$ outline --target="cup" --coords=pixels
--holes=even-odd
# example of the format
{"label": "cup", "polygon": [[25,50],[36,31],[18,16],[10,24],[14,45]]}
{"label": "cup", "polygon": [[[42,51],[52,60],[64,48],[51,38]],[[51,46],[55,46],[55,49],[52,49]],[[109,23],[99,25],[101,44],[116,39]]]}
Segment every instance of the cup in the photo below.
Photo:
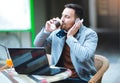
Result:
{"label": "cup", "polygon": [[[9,51],[8,51],[8,48],[5,46],[4,45],[0,44],[0,61],[2,61],[3,62],[4,61],[4,63],[2,63],[2,65],[6,65],[6,66],[11,68],[13,67],[13,63],[12,63],[11,57],[10,58]],[[0,64],[1,64],[1,63]]]}
{"label": "cup", "polygon": [[51,24],[51,29],[55,30],[57,28],[62,25],[62,21],[58,18],[56,18],[53,22],[53,24]]}

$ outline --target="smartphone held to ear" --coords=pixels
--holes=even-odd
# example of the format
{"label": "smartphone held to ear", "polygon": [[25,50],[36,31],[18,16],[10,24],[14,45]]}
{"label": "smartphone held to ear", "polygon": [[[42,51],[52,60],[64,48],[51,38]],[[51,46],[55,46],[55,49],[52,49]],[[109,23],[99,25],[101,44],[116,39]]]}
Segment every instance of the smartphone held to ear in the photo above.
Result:
{"label": "smartphone held to ear", "polygon": [[78,18],[77,17],[75,23],[79,22],[79,20],[82,24],[84,20],[82,18],[81,20]]}

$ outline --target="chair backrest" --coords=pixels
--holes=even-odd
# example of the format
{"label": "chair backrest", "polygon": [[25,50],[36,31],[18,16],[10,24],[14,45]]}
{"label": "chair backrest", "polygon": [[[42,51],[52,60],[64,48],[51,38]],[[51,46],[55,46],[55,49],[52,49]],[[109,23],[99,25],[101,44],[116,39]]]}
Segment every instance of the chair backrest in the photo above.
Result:
{"label": "chair backrest", "polygon": [[105,56],[99,55],[95,55],[95,60],[94,58],[95,64],[95,68],[96,66],[97,71],[102,70],[104,70],[104,72],[108,69],[109,65],[109,61]]}
{"label": "chair backrest", "polygon": [[102,79],[102,78],[104,74],[107,70],[109,66],[109,62],[107,58],[105,56],[99,55],[95,55],[95,59],[94,59],[96,70],[97,68],[97,73],[90,79],[89,83],[101,83]]}

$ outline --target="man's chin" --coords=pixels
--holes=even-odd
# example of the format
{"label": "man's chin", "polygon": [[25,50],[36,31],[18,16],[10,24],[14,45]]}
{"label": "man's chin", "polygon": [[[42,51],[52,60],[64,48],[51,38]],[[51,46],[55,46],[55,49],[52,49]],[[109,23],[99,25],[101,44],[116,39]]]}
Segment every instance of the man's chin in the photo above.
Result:
{"label": "man's chin", "polygon": [[62,26],[61,29],[65,30],[64,26],[63,28]]}
{"label": "man's chin", "polygon": [[61,29],[65,29],[65,26],[63,25],[62,24]]}

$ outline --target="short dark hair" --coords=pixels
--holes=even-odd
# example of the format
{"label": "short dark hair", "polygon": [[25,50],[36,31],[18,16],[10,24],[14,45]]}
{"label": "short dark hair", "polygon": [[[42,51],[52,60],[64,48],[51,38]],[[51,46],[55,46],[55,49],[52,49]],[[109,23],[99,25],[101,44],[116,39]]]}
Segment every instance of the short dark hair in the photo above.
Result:
{"label": "short dark hair", "polygon": [[63,7],[67,8],[71,8],[75,10],[76,17],[77,15],[81,20],[83,17],[83,9],[80,5],[71,3],[67,4]]}

